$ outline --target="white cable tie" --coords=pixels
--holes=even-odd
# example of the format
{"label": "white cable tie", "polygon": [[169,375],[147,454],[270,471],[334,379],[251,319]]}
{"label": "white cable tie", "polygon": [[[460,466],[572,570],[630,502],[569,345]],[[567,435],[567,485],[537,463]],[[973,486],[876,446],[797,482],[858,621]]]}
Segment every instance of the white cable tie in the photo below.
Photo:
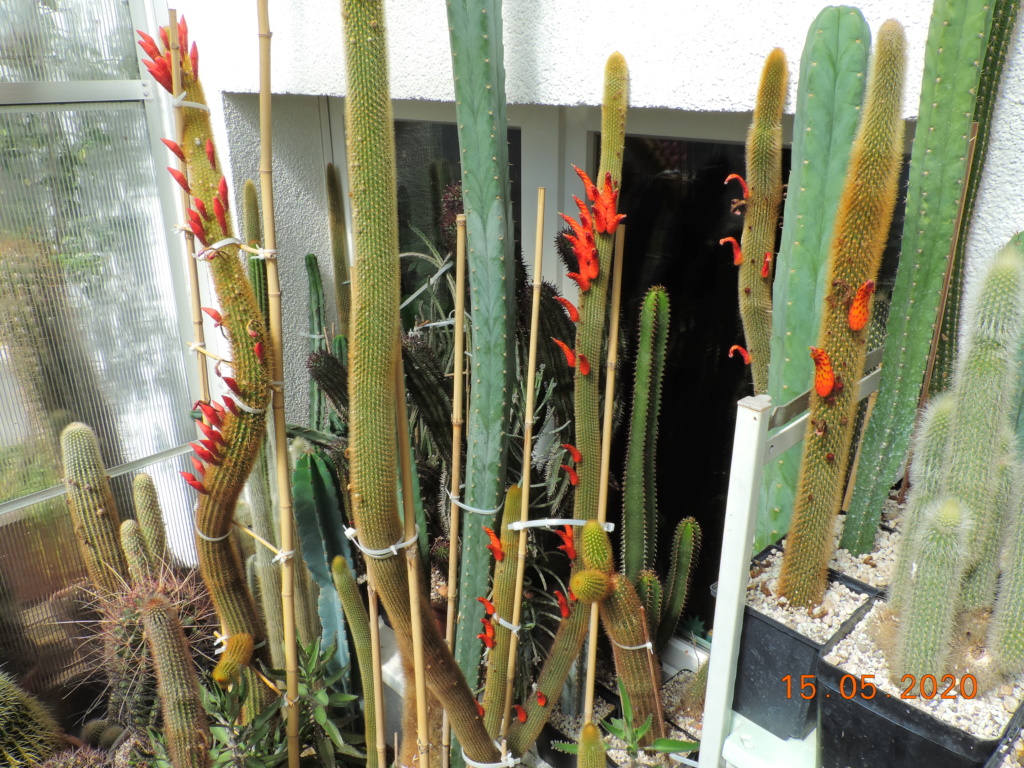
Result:
{"label": "white cable tie", "polygon": [[[573,526],[584,526],[589,520],[545,518],[547,519],[542,519],[523,521],[513,521],[508,524],[508,529],[513,531],[536,527],[557,527],[566,525]],[[614,531],[615,525],[613,522],[605,522],[601,524],[605,531],[610,532]]]}
{"label": "white cable tie", "polygon": [[183,224],[176,224],[172,227],[172,231],[176,234],[194,234],[192,231],[190,226]]}
{"label": "white cable tie", "polygon": [[177,96],[173,97],[171,103],[173,107],[191,108],[198,109],[203,111],[210,112],[210,109],[208,105],[196,102],[188,101],[185,98],[187,91],[183,89]]}
{"label": "white cable tie", "polygon": [[227,642],[229,638],[229,635],[223,634],[215,634],[214,644],[215,646],[214,653],[218,655],[224,653],[227,647]]}
{"label": "white cable tie", "polygon": [[277,253],[277,249],[267,249],[262,247],[258,247],[249,252],[249,259],[266,260],[272,260],[276,259]]}
{"label": "white cable tie", "polygon": [[449,318],[449,319],[441,321],[420,324],[414,327],[414,331],[420,329],[438,327],[446,327],[454,325],[454,318]]}
{"label": "white cable tie", "polygon": [[326,342],[326,335],[323,333],[317,334],[313,334],[306,332],[301,332],[297,335],[307,338],[314,339],[324,339]]}
{"label": "white cable tie", "polygon": [[253,648],[254,651],[261,648],[266,646],[267,644],[267,639],[265,638],[259,643],[254,645]]}
{"label": "white cable tie", "polygon": [[399,554],[398,550],[405,548],[415,543],[418,539],[419,531],[418,525],[415,528],[415,534],[407,540],[399,542],[383,549],[375,549],[367,548],[358,541],[358,533],[356,529],[352,527],[347,527],[344,532],[346,536],[364,555],[373,559],[386,559]]}
{"label": "white cable tie", "polygon": [[514,634],[518,636],[519,632],[521,628],[521,625],[516,625],[504,619],[495,613],[493,616],[497,623],[502,626],[510,630]]}
{"label": "white cable tie", "polygon": [[462,756],[465,763],[473,768],[511,768],[521,762],[520,758],[515,758],[510,754],[499,762],[490,763],[478,762],[471,759],[466,755],[464,747],[462,750]]}
{"label": "white cable tie", "polygon": [[222,248],[231,245],[241,245],[242,241],[236,238],[228,237],[208,246],[195,254],[197,260],[208,260],[213,257],[206,254],[213,252],[216,253]]}
{"label": "white cable tie", "polygon": [[189,352],[192,353],[197,352],[199,348],[205,349],[206,345],[204,341],[194,341],[188,343]]}
{"label": "white cable tie", "polygon": [[231,393],[231,397],[237,407],[246,413],[255,414],[260,414],[265,412],[266,408],[254,408],[246,404],[239,399],[237,395]]}
{"label": "white cable tie", "polygon": [[223,541],[230,536],[230,532],[218,537],[212,537],[205,534],[199,529],[197,521],[194,521],[193,527],[196,534],[202,539],[209,542],[214,542],[214,543]]}
{"label": "white cable tie", "polygon": [[684,757],[677,753],[668,753],[669,759],[675,762],[690,766],[698,767],[699,763],[689,758]]}
{"label": "white cable tie", "polygon": [[294,555],[294,550],[285,550],[277,553],[272,560],[272,562],[283,566],[285,562],[291,559]]}
{"label": "white cable tie", "polygon": [[609,638],[612,644],[623,650],[638,650],[647,649],[649,653],[654,654],[653,643],[649,641],[643,644],[632,646],[628,646],[620,644],[610,637]]}
{"label": "white cable tie", "polygon": [[493,515],[502,510],[504,502],[497,507],[489,510],[472,507],[461,502],[459,496],[453,496],[450,491],[446,489],[446,493],[451,502],[456,506],[468,512],[481,515]]}
{"label": "white cable tie", "polygon": [[272,387],[283,387],[284,385],[284,381],[268,381],[269,386]]}

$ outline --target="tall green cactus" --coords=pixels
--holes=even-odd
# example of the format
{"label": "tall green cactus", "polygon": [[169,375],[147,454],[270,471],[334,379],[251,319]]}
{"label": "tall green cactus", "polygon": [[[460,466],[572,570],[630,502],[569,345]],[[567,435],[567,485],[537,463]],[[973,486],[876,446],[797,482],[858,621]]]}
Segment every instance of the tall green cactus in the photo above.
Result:
{"label": "tall green cactus", "polygon": [[978,63],[984,60],[991,25],[992,3],[987,0],[935,0],[926,47],[919,115],[912,153],[900,265],[892,295],[878,397],[860,446],[861,456],[872,464],[873,471],[858,473],[840,545],[855,554],[864,554],[872,548],[883,504],[903,462],[910,439],[948,257],[951,250],[966,173],[967,147],[973,118],[980,70]]}
{"label": "tall green cactus", "polygon": [[691,577],[700,547],[701,528],[693,517],[687,517],[679,522],[674,533],[669,572],[665,582],[666,590],[657,631],[655,647],[659,651],[664,648],[674,633],[687,599]]}
{"label": "tall green cactus", "polygon": [[149,557],[155,565],[171,563],[170,552],[167,546],[164,519],[156,489],[152,477],[145,473],[138,473],[133,480],[133,497],[136,515]]}
{"label": "tall green cactus", "polygon": [[0,672],[0,763],[11,768],[34,768],[58,751],[62,745],[61,730],[53,718],[34,697],[19,688],[8,674]]}
{"label": "tall green cactus", "polygon": [[[316,255],[308,252],[305,258],[309,297],[308,316],[308,331],[309,341],[308,350],[310,354],[327,350],[327,320],[322,281]],[[327,408],[325,396],[315,380],[311,379],[309,383],[309,428],[323,432],[326,428]]]}
{"label": "tall green cactus", "polygon": [[603,768],[607,765],[605,744],[602,737],[600,729],[596,724],[589,722],[584,724],[580,732],[577,755],[577,768]]}
{"label": "tall green cactus", "polygon": [[210,764],[209,749],[212,743],[209,726],[200,696],[198,680],[181,626],[173,610],[164,597],[154,594],[142,606],[142,615],[147,641],[156,671],[159,696],[163,715],[163,727],[169,755],[174,768],[208,768]]}
{"label": "tall green cactus", "polygon": [[1011,516],[1003,561],[1005,565],[1000,576],[1000,590],[991,621],[986,645],[994,658],[997,672],[1009,678],[1019,675],[1024,668],[1024,515],[1018,514],[1022,506],[1019,485],[1012,509],[1016,514]]}
{"label": "tall green cactus", "polygon": [[121,547],[119,531],[119,516],[95,435],[89,426],[77,422],[68,425],[61,434],[61,448],[67,491],[67,501],[82,556],[91,580],[99,588],[108,592],[115,592],[129,582],[129,571]]}
{"label": "tall green cactus", "polygon": [[347,338],[350,316],[351,288],[346,226],[339,170],[330,162],[326,167],[325,176],[328,207],[328,225],[335,293],[335,300],[339,326],[338,334]]}
{"label": "tall green cactus", "polygon": [[782,198],[782,115],[788,88],[788,66],[784,52],[778,47],[770,52],[764,64],[746,147],[745,219],[741,242],[742,260],[739,266],[739,306],[748,351],[750,355],[755,394],[767,393],[772,322],[772,280],[779,211]]}
{"label": "tall green cactus", "polygon": [[849,173],[837,214],[829,258],[829,292],[825,300],[817,348],[811,348],[816,363],[815,390],[811,396],[809,427],[804,442],[799,485],[780,582],[780,591],[793,605],[814,606],[822,599],[826,584],[826,566],[832,551],[833,524],[841,502],[842,482],[846,475],[856,418],[857,388],[866,355],[867,318],[870,306],[870,291],[877,276],[895,204],[903,141],[902,101],[906,42],[902,27],[891,19],[880,27],[873,55],[864,109],[851,154]]}
{"label": "tall green cactus", "polygon": [[132,584],[139,585],[148,580],[156,578],[158,571],[158,563],[151,558],[139,522],[133,519],[123,521],[120,527],[120,537]]}
{"label": "tall green cactus", "polygon": [[[793,140],[782,233],[772,286],[772,332],[768,390],[774,404],[784,404],[806,389],[814,370],[806,349],[815,343],[826,287],[828,245],[848,167],[849,153],[860,117],[871,36],[870,28],[859,10],[846,6],[825,7],[809,28],[801,59],[793,132]],[[798,478],[800,451],[792,449],[765,466],[754,546],[755,552],[776,541],[788,528]]]}

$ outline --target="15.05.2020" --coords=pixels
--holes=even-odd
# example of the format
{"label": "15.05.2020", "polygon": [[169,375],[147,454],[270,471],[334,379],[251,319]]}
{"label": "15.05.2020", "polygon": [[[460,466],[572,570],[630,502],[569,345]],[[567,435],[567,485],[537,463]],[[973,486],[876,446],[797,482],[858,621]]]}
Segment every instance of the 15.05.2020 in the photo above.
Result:
{"label": "15.05.2020", "polygon": [[[937,696],[942,699],[973,698],[978,694],[977,681],[973,675],[968,674],[958,679],[952,675],[943,675],[939,679],[929,674],[921,676],[920,681],[913,675],[904,675],[901,679],[901,685],[905,686],[898,697],[904,699],[932,699]],[[846,699],[852,699],[858,696],[864,699],[871,699],[880,694],[877,687],[872,681],[875,675],[869,674],[858,677],[848,674],[840,678],[839,691],[841,696]],[[800,675],[798,697],[808,700],[815,698],[817,691],[814,675]],[[793,698],[793,675],[786,675],[780,679],[785,685],[785,695],[787,699]],[[893,694],[883,693],[887,698]]]}

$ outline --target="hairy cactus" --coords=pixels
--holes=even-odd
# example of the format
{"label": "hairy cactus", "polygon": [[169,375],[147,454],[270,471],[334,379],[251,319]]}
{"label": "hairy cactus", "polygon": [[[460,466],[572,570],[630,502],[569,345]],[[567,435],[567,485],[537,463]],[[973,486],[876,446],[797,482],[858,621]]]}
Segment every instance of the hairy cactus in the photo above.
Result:
{"label": "hairy cactus", "polygon": [[574,573],[570,580],[570,588],[579,601],[587,605],[604,600],[608,595],[611,588],[611,573],[592,568],[585,568]]}
{"label": "hairy cactus", "polygon": [[136,515],[149,559],[155,564],[170,563],[170,553],[167,546],[164,520],[159,500],[152,477],[145,473],[138,473],[133,480],[133,497]]}
{"label": "hairy cactus", "polygon": [[252,658],[253,650],[253,640],[252,635],[244,634],[233,635],[227,638],[225,648],[219,662],[211,675],[214,681],[222,688],[227,688],[238,680],[243,668],[249,665]]}
{"label": "hairy cactus", "polygon": [[[1003,560],[1005,564],[1000,576],[1000,589],[991,621],[987,641],[987,648],[994,658],[997,672],[1008,678],[1019,675],[1024,669],[1024,516],[1015,513],[1011,518]],[[1019,486],[1012,509],[1019,511],[1022,506]]]}
{"label": "hairy cactus", "polygon": [[661,650],[672,636],[686,603],[691,577],[700,547],[701,535],[700,527],[694,518],[688,517],[679,522],[674,533],[670,569],[666,582],[666,591],[662,606],[655,644],[656,649]]}
{"label": "hairy cactus", "polygon": [[579,738],[577,756],[577,768],[605,768],[607,764],[606,757],[606,749],[599,727],[592,722],[587,722],[582,727]]}
{"label": "hairy cactus", "polygon": [[0,763],[11,768],[34,768],[56,753],[62,742],[60,728],[52,717],[36,699],[18,687],[8,675],[0,672]]}
{"label": "hairy cactus", "polygon": [[325,169],[326,188],[328,207],[328,225],[335,291],[335,300],[339,326],[338,334],[347,338],[349,325],[351,298],[351,289],[346,226],[339,170],[330,162]]}
{"label": "hairy cactus", "polygon": [[139,522],[132,519],[123,521],[120,527],[120,535],[123,549],[132,583],[137,585],[148,579],[155,578],[159,566],[151,558]]}
{"label": "hairy cactus", "polygon": [[142,606],[142,616],[147,640],[155,667],[168,753],[175,768],[206,768],[210,765],[209,748],[212,743],[207,719],[200,696],[198,681],[185,637],[174,611],[165,598],[154,594]]}
{"label": "hairy cactus", "polygon": [[82,423],[72,423],[65,428],[61,436],[61,447],[67,491],[67,500],[80,550],[90,578],[97,588],[109,592],[115,592],[125,584],[129,578],[128,567],[121,549],[119,533],[119,518],[108,478],[100,456],[98,441],[91,428]]}
{"label": "hairy cactus", "polygon": [[747,136],[746,153],[745,220],[741,243],[742,261],[739,266],[739,306],[748,351],[750,355],[755,394],[767,393],[772,321],[772,276],[780,207],[782,199],[782,116],[788,88],[788,66],[783,49],[775,48],[766,59],[762,73],[751,126]]}
{"label": "hairy cactus", "polygon": [[838,211],[829,258],[829,289],[822,315],[818,347],[811,350],[816,364],[815,391],[811,393],[810,416],[804,443],[797,497],[780,582],[780,590],[793,605],[814,606],[822,599],[826,584],[826,566],[832,550],[833,523],[839,508],[856,418],[857,388],[866,355],[866,319],[895,204],[903,141],[902,98],[905,63],[905,37],[902,27],[892,19],[881,26],[873,55],[864,111],[851,154],[849,174]]}
{"label": "hairy cactus", "polygon": [[51,757],[41,764],[41,768],[106,768],[109,764],[109,757],[107,752],[87,747],[80,749],[75,749],[62,752]]}

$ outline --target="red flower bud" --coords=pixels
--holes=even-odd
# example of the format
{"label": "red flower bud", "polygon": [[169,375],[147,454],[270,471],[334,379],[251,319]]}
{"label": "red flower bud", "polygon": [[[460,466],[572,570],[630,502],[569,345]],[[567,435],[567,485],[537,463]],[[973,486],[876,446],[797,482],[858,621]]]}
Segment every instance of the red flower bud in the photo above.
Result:
{"label": "red flower bud", "polygon": [[773,258],[773,253],[769,251],[765,253],[760,273],[762,278],[768,278],[770,274],[772,258]]}
{"label": "red flower bud", "polygon": [[574,546],[572,526],[566,525],[560,530],[556,528],[555,532],[561,539],[563,543],[556,548],[563,550],[570,560],[575,560],[577,553]]}
{"label": "red flower bud", "polygon": [[740,345],[733,345],[729,350],[728,355],[731,359],[737,352],[743,360],[745,365],[750,365],[752,359],[748,351]]}
{"label": "red flower bud", "polygon": [[576,354],[568,345],[561,341],[552,337],[552,339],[562,350],[566,358],[567,364],[570,368],[574,368],[576,365]]}
{"label": "red flower bud", "polygon": [[161,142],[176,156],[181,160],[185,162],[185,156],[180,146],[177,142],[165,138],[161,138]]}
{"label": "red flower bud", "polygon": [[582,460],[582,456],[578,449],[574,445],[568,444],[561,444],[560,448],[561,447],[569,452],[574,462],[578,465]]}
{"label": "red flower bud", "polygon": [[187,193],[191,194],[191,189],[185,175],[176,169],[168,167],[167,169],[173,178],[185,191]]}
{"label": "red flower bud", "polygon": [[481,703],[477,702],[476,704],[477,706],[478,716],[483,717],[485,712],[483,707]]}
{"label": "red flower bud", "polygon": [[170,45],[167,28],[161,26],[159,29],[159,35],[162,45],[163,50],[167,51],[170,47]]}
{"label": "red flower bud", "polygon": [[731,174],[725,179],[724,184],[728,184],[731,180],[737,180],[741,186],[744,200],[749,199],[749,189],[747,184],[741,176],[737,174]]}
{"label": "red flower bud", "polygon": [[734,237],[727,237],[719,240],[719,244],[722,245],[728,243],[732,245],[733,261],[734,265],[740,265],[743,259],[741,249],[739,244]]}
{"label": "red flower bud", "polygon": [[200,430],[207,438],[221,445],[225,445],[225,440],[222,434],[213,427],[198,420],[197,425]]}
{"label": "red flower bud", "polygon": [[482,640],[486,648],[494,648],[495,644],[494,638],[487,635],[483,633],[476,635],[477,638]]}
{"label": "red flower bud", "polygon": [[222,380],[229,389],[237,396],[241,397],[241,392],[237,384],[236,380],[232,377],[222,376]]}
{"label": "red flower bud", "polygon": [[482,597],[475,598],[484,606],[485,611],[488,616],[495,614],[495,608],[492,602],[486,598]]}
{"label": "red flower bud", "polygon": [[810,354],[815,366],[815,375],[814,380],[815,390],[819,397],[827,397],[832,391],[835,385],[835,378],[830,359],[826,351],[820,348],[810,347]]}
{"label": "red flower bud", "polygon": [[189,55],[193,79],[197,81],[199,77],[198,68],[199,58],[196,44],[193,41]]}
{"label": "red flower bud", "polygon": [[228,229],[226,219],[225,208],[219,196],[215,196],[213,200],[213,206],[214,214],[222,231],[223,234],[227,235]]}
{"label": "red flower bud", "polygon": [[216,163],[215,148],[212,139],[207,139],[205,146],[205,152],[211,167],[211,169],[216,170]]}
{"label": "red flower bud", "polygon": [[521,705],[515,704],[517,705],[513,705],[517,719],[520,724],[526,723],[527,719],[527,713]]}
{"label": "red flower bud", "polygon": [[536,693],[537,702],[540,707],[545,707],[547,703],[547,698],[539,689]]}
{"label": "red flower bud", "polygon": [[568,473],[570,484],[574,486],[578,485],[579,480],[578,475],[574,469],[570,465],[563,464],[559,467]]}
{"label": "red flower bud", "polygon": [[564,595],[561,591],[557,590],[554,593],[557,600],[561,617],[566,619],[570,614],[569,604]]}
{"label": "red flower bud", "polygon": [[262,342],[256,342],[253,348],[255,356],[260,364],[264,364],[264,351],[263,347]]}
{"label": "red flower bud", "polygon": [[171,74],[163,58],[159,58],[153,62],[143,59],[143,63],[156,82],[169,92],[172,90],[172,83]]}
{"label": "red flower bud", "polygon": [[492,553],[496,561],[502,561],[504,556],[500,540],[492,529],[484,526],[483,529],[490,539],[490,543],[486,546]]}
{"label": "red flower bud", "polygon": [[869,280],[859,287],[851,305],[848,316],[848,324],[852,331],[860,331],[867,325],[870,315],[870,301],[875,288],[875,281]]}
{"label": "red flower bud", "polygon": [[192,473],[186,472],[180,472],[180,474],[185,481],[188,484],[201,494],[207,494],[208,492],[204,486]]}
{"label": "red flower bud", "polygon": [[578,369],[581,375],[585,376],[589,375],[591,368],[589,361],[585,354],[579,353],[578,356]]}
{"label": "red flower bud", "polygon": [[203,445],[198,443],[190,443],[190,446],[199,458],[206,462],[206,463],[216,465],[220,459]]}
{"label": "red flower bud", "polygon": [[184,15],[179,19],[178,26],[178,38],[179,50],[183,56],[188,47],[188,30]]}
{"label": "red flower bud", "polygon": [[209,221],[211,217],[210,216],[204,202],[198,197],[193,197],[192,200],[194,208],[196,209],[204,221]]}
{"label": "red flower bud", "polygon": [[218,183],[218,188],[217,193],[221,199],[222,203],[226,209],[228,202],[228,187],[226,179],[223,175]]}
{"label": "red flower bud", "polygon": [[196,476],[203,477],[205,474],[205,466],[198,458],[194,457],[190,457],[192,463],[196,472]]}
{"label": "red flower bud", "polygon": [[198,405],[204,416],[214,427],[220,427],[222,423],[222,419],[220,414],[211,404],[200,402]]}
{"label": "red flower bud", "polygon": [[141,39],[137,43],[151,59],[155,60],[161,57],[160,51],[153,37],[140,30],[135,30]]}
{"label": "red flower bud", "polygon": [[208,246],[208,242],[205,229],[201,223],[197,221],[190,221],[190,228],[193,234],[203,247]]}
{"label": "red flower bud", "polygon": [[216,461],[220,461],[220,447],[215,440],[204,438],[199,441],[202,446],[211,454]]}
{"label": "red flower bud", "polygon": [[567,299],[556,296],[555,300],[559,302],[566,310],[569,316],[569,319],[574,323],[578,322],[579,318],[579,310]]}
{"label": "red flower bud", "polygon": [[209,316],[214,321],[215,327],[221,326],[223,322],[222,316],[218,310],[208,307],[202,307],[201,310]]}
{"label": "red flower bud", "polygon": [[233,415],[238,416],[239,414],[239,410],[233,399],[231,397],[224,395],[222,399],[227,410],[231,412]]}

